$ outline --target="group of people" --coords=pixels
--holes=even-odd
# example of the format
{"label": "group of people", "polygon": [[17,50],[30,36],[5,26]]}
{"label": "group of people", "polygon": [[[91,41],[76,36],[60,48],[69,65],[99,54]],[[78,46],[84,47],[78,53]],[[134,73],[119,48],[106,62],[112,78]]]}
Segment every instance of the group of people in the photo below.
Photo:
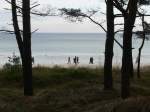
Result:
{"label": "group of people", "polygon": [[[79,57],[75,56],[73,59],[73,63],[75,64],[79,64]],[[71,64],[71,59],[72,58],[68,57],[68,64]]]}
{"label": "group of people", "polygon": [[[73,62],[75,65],[79,64],[79,58],[80,57],[76,56],[73,58]],[[89,64],[94,64],[94,58],[92,57],[90,57]],[[71,64],[71,57],[68,57],[68,64]]]}

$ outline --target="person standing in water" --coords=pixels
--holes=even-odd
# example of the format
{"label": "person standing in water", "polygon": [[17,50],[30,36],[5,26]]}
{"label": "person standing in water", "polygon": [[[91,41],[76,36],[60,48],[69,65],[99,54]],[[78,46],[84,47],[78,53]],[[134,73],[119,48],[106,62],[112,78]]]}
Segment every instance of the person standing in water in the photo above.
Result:
{"label": "person standing in water", "polygon": [[77,58],[76,55],[73,59],[75,66],[77,63]]}
{"label": "person standing in water", "polygon": [[76,57],[76,63],[79,64],[79,57]]}
{"label": "person standing in water", "polygon": [[68,57],[68,64],[71,64],[71,59],[72,58]]}
{"label": "person standing in water", "polygon": [[93,60],[94,61],[93,57],[90,57],[90,59],[89,64],[93,64]]}

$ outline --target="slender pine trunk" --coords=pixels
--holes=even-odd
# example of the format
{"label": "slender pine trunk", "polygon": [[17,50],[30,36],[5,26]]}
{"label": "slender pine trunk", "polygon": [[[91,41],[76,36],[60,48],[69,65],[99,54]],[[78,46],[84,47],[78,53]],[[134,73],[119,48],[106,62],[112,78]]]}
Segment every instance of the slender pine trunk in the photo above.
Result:
{"label": "slender pine trunk", "polygon": [[23,42],[22,37],[20,31],[20,29],[18,23],[17,11],[16,6],[16,0],[11,0],[12,14],[12,18],[14,31],[15,33],[16,39],[20,54],[22,60],[23,56]]}
{"label": "slender pine trunk", "polygon": [[106,17],[107,21],[107,31],[106,38],[105,49],[105,53],[104,68],[104,89],[111,89],[113,88],[113,84],[112,71],[112,66],[113,54],[114,38],[114,18],[113,5],[113,1],[111,0],[107,0],[107,19]]}
{"label": "slender pine trunk", "polygon": [[136,17],[137,8],[137,4],[138,0],[130,0],[128,4],[128,11],[124,18],[124,26],[123,43],[123,50],[122,63],[122,67],[121,84],[121,97],[124,99],[129,97],[130,95],[130,78],[133,74],[133,68],[132,51],[132,32],[134,25]]}
{"label": "slender pine trunk", "polygon": [[130,78],[132,70],[131,64],[132,58],[132,37],[131,39],[132,35],[132,31],[128,30],[127,28],[126,26],[125,29],[127,29],[127,30],[124,31],[123,40],[123,51],[122,64],[122,68],[121,83],[121,94],[122,98],[126,98],[130,96]]}
{"label": "slender pine trunk", "polygon": [[23,14],[23,47],[24,45],[23,50],[23,68],[24,84],[24,95],[27,96],[32,96],[33,94],[32,78],[32,61],[31,57],[32,59],[31,52],[31,30],[30,15],[30,0],[23,0],[23,12],[22,10]]}
{"label": "slender pine trunk", "polygon": [[139,48],[138,59],[137,74],[137,76],[140,80],[141,77],[140,72],[140,68],[141,56],[141,50],[143,50]]}
{"label": "slender pine trunk", "polygon": [[142,43],[140,47],[139,48],[138,61],[137,72],[137,76],[140,80],[141,77],[140,72],[141,58],[141,54],[143,47],[144,46],[146,37],[145,34],[144,21],[144,15],[142,15],[142,25],[143,29],[142,38]]}

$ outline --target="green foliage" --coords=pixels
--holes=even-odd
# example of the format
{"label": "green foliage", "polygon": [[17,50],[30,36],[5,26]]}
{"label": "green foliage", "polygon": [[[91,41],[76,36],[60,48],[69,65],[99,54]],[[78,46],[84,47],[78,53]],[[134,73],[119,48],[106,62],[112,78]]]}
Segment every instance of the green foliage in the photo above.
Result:
{"label": "green foliage", "polygon": [[13,55],[9,57],[8,58],[8,62],[12,64],[13,65],[20,65],[21,64],[20,57],[15,55],[15,53],[13,53]]}
{"label": "green foliage", "polygon": [[21,64],[20,57],[15,55],[15,53],[13,53],[13,55],[8,57],[8,62],[3,65],[3,69],[4,69],[7,70],[5,69],[12,71],[19,70],[21,68]]}
{"label": "green foliage", "polygon": [[63,8],[59,10],[63,13],[61,14],[69,15],[75,17],[77,17],[81,15],[82,14],[80,9],[75,9],[71,8],[71,9],[70,9]]}
{"label": "green foliage", "polygon": [[83,20],[87,15],[83,13],[80,9],[75,9],[71,8],[69,9],[63,8],[58,10],[60,11],[62,16],[65,16],[65,19],[67,19],[71,21],[72,22],[76,22],[77,21],[82,22]]}

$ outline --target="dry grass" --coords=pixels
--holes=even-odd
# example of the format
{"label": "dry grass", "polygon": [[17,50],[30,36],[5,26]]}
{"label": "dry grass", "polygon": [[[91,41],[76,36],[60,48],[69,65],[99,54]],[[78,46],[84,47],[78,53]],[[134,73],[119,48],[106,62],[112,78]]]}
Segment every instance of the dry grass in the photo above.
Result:
{"label": "dry grass", "polygon": [[61,68],[57,67],[53,68],[39,67],[35,67],[37,68],[33,68],[34,88],[34,93],[35,93],[33,97],[23,97],[23,88],[21,70],[18,69],[13,71],[9,70],[0,70],[0,108],[1,112],[59,112],[149,112],[150,102],[150,88],[149,90],[150,82],[150,70],[147,68],[142,69],[142,79],[139,80],[135,78],[136,79],[131,80],[132,84],[131,85],[131,98],[124,101],[120,98],[120,73],[118,68],[114,68],[113,72],[114,82],[114,90],[110,91],[103,91],[103,69],[77,68]]}

